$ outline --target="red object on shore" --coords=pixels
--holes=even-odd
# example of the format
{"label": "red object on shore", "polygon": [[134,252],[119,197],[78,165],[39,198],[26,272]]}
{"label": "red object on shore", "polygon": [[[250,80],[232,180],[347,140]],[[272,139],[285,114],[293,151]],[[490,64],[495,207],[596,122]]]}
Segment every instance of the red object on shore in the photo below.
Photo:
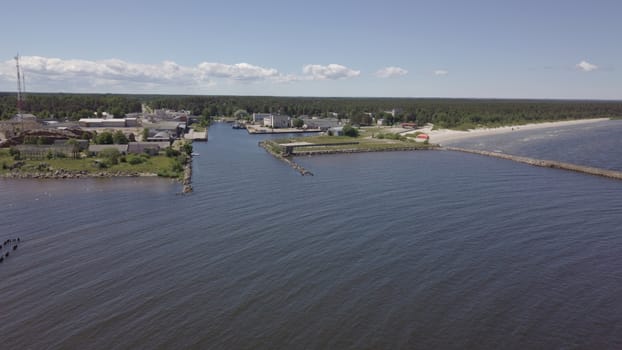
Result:
{"label": "red object on shore", "polygon": [[416,138],[425,139],[429,139],[429,135],[423,133],[418,135],[417,134]]}

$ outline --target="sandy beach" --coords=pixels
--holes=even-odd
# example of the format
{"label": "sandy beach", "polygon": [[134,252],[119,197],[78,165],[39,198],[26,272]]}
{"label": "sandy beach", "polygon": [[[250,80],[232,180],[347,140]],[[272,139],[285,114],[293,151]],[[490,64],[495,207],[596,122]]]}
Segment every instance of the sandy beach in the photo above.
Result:
{"label": "sandy beach", "polygon": [[430,137],[430,142],[442,145],[446,143],[470,138],[511,133],[518,130],[538,130],[557,127],[575,125],[594,123],[609,120],[609,118],[597,118],[595,119],[585,119],[569,121],[551,122],[529,124],[513,126],[507,126],[496,128],[490,128],[472,129],[468,131],[461,131],[445,129],[436,130],[432,130],[433,126],[431,125],[427,125],[423,128],[416,131],[427,133]]}

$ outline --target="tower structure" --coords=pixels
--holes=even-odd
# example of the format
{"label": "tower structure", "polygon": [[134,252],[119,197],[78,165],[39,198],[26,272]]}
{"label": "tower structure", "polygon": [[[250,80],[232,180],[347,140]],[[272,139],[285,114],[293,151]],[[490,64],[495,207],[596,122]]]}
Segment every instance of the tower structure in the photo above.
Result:
{"label": "tower structure", "polygon": [[19,117],[21,118],[22,109],[23,107],[25,95],[25,86],[24,75],[22,70],[20,66],[19,57],[19,53],[14,57],[16,62],[17,80],[17,112]]}

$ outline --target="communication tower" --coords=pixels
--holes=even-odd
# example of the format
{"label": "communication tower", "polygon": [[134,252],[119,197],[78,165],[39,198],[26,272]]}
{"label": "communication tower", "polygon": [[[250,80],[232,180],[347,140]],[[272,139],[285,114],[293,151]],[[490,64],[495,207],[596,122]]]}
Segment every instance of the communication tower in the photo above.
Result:
{"label": "communication tower", "polygon": [[24,104],[25,94],[25,84],[24,75],[21,67],[20,66],[19,58],[19,53],[14,57],[16,62],[17,80],[17,112],[20,119],[22,116],[21,112]]}

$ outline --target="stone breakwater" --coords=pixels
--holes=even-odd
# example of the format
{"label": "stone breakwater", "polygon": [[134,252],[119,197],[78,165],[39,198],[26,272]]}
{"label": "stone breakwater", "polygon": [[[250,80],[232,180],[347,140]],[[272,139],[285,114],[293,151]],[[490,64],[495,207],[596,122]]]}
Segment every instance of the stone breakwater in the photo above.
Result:
{"label": "stone breakwater", "polygon": [[586,174],[604,177],[620,180],[622,180],[622,172],[618,171],[579,165],[556,161],[536,159],[527,157],[517,156],[500,153],[485,151],[451,147],[443,147],[445,150],[462,152],[498,158],[510,160],[534,166],[552,168],[578,172]]}
{"label": "stone breakwater", "polygon": [[184,194],[191,193],[193,190],[191,178],[192,178],[192,157],[190,157],[184,168],[184,173],[182,183],[183,187],[182,192]]}
{"label": "stone breakwater", "polygon": [[[359,153],[382,152],[390,152],[409,151],[413,151],[428,150],[426,149],[407,147],[394,147],[392,148],[385,148],[373,149],[371,148],[367,149],[363,148],[357,149],[344,149],[322,150],[296,151],[293,155],[296,156],[310,156],[314,155],[337,154],[348,154]],[[437,149],[431,146],[429,150]]]}
{"label": "stone breakwater", "polygon": [[288,157],[285,157],[272,148],[277,144],[271,141],[265,140],[264,141],[260,141],[258,145],[263,148],[275,157],[281,160],[290,165],[293,169],[297,171],[303,176],[313,176],[313,173],[298,164]]}
{"label": "stone breakwater", "polygon": [[[292,156],[306,156],[332,154],[350,154],[357,153],[380,152],[412,151],[421,150],[430,150],[439,149],[438,145],[430,145],[426,148],[414,147],[406,147],[398,146],[382,148],[378,148],[372,147],[368,148],[362,147],[358,148],[338,149],[312,150],[305,150],[307,151],[297,150],[288,156],[284,156],[280,151],[281,145],[269,140],[259,141],[259,146],[263,148],[277,158],[287,163],[302,175],[314,175],[312,173],[301,166],[291,159]],[[337,146],[340,144],[336,144],[332,146]]]}
{"label": "stone breakwater", "polygon": [[128,173],[122,172],[118,172],[100,171],[96,172],[78,171],[73,171],[62,169],[47,171],[21,172],[22,171],[13,171],[2,174],[0,177],[14,179],[75,179],[84,178],[129,177],[134,177],[157,176],[157,174],[133,172]]}

